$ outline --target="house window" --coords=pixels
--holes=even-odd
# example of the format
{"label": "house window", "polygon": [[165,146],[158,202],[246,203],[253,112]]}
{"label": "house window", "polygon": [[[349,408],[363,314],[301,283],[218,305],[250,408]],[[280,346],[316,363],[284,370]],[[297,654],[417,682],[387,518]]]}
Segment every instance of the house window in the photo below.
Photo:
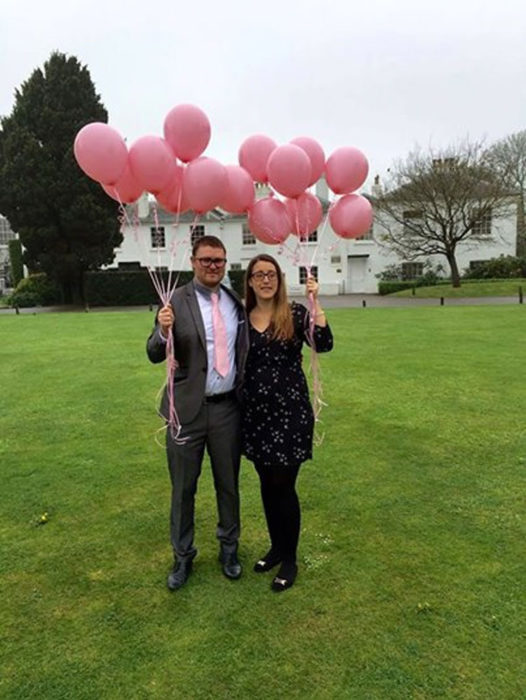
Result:
{"label": "house window", "polygon": [[[307,280],[308,275],[307,274],[307,268],[299,266],[299,284],[305,284]],[[313,265],[310,269],[311,276],[318,280],[318,267]]]}
{"label": "house window", "polygon": [[340,264],[341,262],[341,256],[339,255],[334,255],[336,256],[331,256],[331,264]]}
{"label": "house window", "polygon": [[165,227],[150,227],[151,239],[151,248],[162,249],[166,248],[165,241]]}
{"label": "house window", "polygon": [[401,264],[402,272],[402,280],[412,280],[422,276],[423,272],[423,263],[417,262],[405,262]]}
{"label": "house window", "polygon": [[233,271],[240,271],[242,270],[242,266],[241,263],[231,263],[230,266],[230,270]]}
{"label": "house window", "polygon": [[205,226],[202,224],[196,224],[190,228],[191,232],[191,242],[192,246],[200,238],[205,237]]}
{"label": "house window", "polygon": [[0,244],[7,244],[10,240],[14,240],[16,237],[14,233],[11,229],[9,222],[5,217],[0,217]]}
{"label": "house window", "polygon": [[250,230],[248,224],[243,224],[242,229],[242,245],[252,245],[256,244],[256,238]]}
{"label": "house window", "polygon": [[469,269],[473,271],[479,269],[485,265],[488,261],[486,260],[471,260],[469,263]]}
{"label": "house window", "polygon": [[409,210],[403,212],[404,226],[404,235],[414,235],[415,227],[417,230],[420,228],[422,219],[422,212],[417,210]]}
{"label": "house window", "polygon": [[479,211],[474,211],[472,215],[473,219],[477,219],[474,223],[472,231],[474,236],[490,236],[492,227],[492,213],[490,208],[483,212],[479,213]]}
{"label": "house window", "polygon": [[358,240],[373,240],[373,227],[371,226],[367,232],[361,236],[356,239]]}
{"label": "house window", "polygon": [[317,230],[314,230],[308,237],[308,242],[317,242],[318,240],[318,234]]}

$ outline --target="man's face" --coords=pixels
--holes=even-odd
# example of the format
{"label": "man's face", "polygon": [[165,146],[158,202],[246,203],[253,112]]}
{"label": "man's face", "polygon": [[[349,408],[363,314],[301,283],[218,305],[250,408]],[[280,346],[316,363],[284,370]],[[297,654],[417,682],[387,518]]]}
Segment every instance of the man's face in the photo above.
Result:
{"label": "man's face", "polygon": [[192,267],[197,281],[203,285],[212,288],[216,287],[222,279],[225,273],[226,256],[224,250],[219,247],[214,247],[207,245],[203,245],[198,248],[194,257],[191,258]]}

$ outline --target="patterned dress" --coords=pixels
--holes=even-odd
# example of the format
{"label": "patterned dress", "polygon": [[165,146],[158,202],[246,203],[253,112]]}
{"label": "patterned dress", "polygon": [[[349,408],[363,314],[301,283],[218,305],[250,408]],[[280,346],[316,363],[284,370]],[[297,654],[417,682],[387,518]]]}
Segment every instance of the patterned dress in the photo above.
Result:
{"label": "patterned dress", "polygon": [[[298,464],[312,457],[314,418],[306,378],[302,368],[302,346],[305,341],[308,345],[309,313],[302,304],[291,303],[294,326],[294,337],[290,340],[271,340],[269,331],[260,332],[250,325],[250,345],[245,372],[244,396],[243,439],[244,455],[253,462],[267,465]],[[324,327],[315,326],[314,345],[318,352],[331,351],[333,344],[332,333],[328,325]]]}

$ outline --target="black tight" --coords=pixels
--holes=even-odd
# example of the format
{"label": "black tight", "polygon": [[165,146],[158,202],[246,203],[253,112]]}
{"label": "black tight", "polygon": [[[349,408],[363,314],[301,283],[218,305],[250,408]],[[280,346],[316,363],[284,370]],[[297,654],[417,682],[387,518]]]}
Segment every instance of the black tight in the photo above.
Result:
{"label": "black tight", "polygon": [[296,564],[296,553],[300,531],[300,507],[298,498],[295,488],[295,484],[300,464],[286,465],[268,465],[254,464],[260,478],[261,494],[271,542],[271,550],[274,554],[278,554],[283,562],[287,564]]}

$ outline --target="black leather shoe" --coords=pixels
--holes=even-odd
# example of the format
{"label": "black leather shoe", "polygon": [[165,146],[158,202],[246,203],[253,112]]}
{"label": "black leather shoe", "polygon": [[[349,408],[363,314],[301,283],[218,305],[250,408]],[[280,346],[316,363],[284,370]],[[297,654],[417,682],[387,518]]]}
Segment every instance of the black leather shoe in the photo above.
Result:
{"label": "black leather shoe", "polygon": [[271,589],[275,592],[280,592],[286,590],[291,587],[294,583],[297,575],[298,569],[295,564],[289,565],[283,564],[280,568],[277,575],[273,580],[271,584]]}
{"label": "black leather shoe", "polygon": [[175,563],[172,571],[167,578],[167,585],[170,590],[176,590],[182,587],[186,582],[192,570],[192,559],[188,560],[180,560]]}
{"label": "black leather shoe", "polygon": [[225,576],[230,579],[234,580],[239,579],[242,573],[242,567],[237,557],[237,553],[235,552],[228,553],[224,552],[220,552],[219,560],[222,564],[222,570]]}
{"label": "black leather shoe", "polygon": [[271,549],[269,552],[256,562],[253,569],[256,573],[261,573],[269,571],[276,566],[281,563],[282,558],[280,554],[275,552]]}

